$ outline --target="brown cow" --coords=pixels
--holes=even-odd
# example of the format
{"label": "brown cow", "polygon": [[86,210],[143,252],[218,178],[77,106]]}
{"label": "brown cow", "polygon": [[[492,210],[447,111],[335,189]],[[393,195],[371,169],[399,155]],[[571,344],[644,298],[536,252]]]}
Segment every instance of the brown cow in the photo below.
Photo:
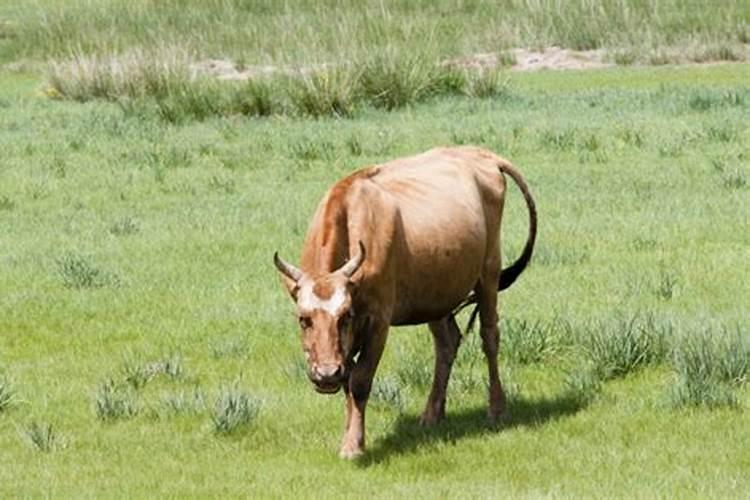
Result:
{"label": "brown cow", "polygon": [[[523,177],[509,162],[486,150],[474,147],[436,148],[415,156],[364,168],[337,182],[322,199],[311,222],[302,250],[299,269],[274,255],[274,260],[296,305],[310,379],[319,393],[335,393],[343,386],[346,397],[346,427],[340,454],[347,459],[362,454],[365,443],[365,408],[390,326],[428,323],[433,336],[436,356],[433,384],[421,421],[431,425],[443,418],[445,411],[445,390],[461,338],[453,313],[459,304],[477,302],[481,335],[489,371],[489,417],[494,420],[504,411],[505,397],[498,373],[497,291],[509,286],[526,267],[532,255],[536,232],[536,209]],[[500,229],[506,191],[504,174],[508,174],[519,185],[529,209],[530,227],[527,241],[519,259],[501,272]]]}

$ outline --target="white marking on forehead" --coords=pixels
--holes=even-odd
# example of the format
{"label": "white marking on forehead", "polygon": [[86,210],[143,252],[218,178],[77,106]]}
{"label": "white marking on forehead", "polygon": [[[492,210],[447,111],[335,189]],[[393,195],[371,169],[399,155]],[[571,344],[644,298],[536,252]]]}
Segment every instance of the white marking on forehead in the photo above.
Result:
{"label": "white marking on forehead", "polygon": [[332,315],[336,315],[347,299],[346,290],[342,287],[337,287],[331,297],[325,300],[320,298],[313,290],[311,285],[301,287],[299,295],[298,306],[302,309],[310,310],[321,309]]}

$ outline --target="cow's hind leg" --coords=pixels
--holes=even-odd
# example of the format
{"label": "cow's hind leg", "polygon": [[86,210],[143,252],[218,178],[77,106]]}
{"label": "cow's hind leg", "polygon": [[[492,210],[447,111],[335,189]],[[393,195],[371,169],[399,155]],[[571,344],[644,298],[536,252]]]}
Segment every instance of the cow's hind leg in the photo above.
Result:
{"label": "cow's hind leg", "polygon": [[433,336],[435,353],[435,365],[433,382],[431,391],[421,419],[422,425],[430,425],[438,422],[445,416],[446,390],[451,370],[461,339],[460,331],[452,314],[438,321],[429,323],[429,327]]}
{"label": "cow's hind leg", "polygon": [[499,275],[500,265],[499,255],[494,258],[490,258],[485,264],[482,278],[475,289],[477,295],[480,321],[480,332],[482,340],[482,346],[487,360],[489,380],[489,401],[488,416],[493,423],[505,411],[505,395],[499,378],[498,361],[499,334],[497,310],[497,286]]}

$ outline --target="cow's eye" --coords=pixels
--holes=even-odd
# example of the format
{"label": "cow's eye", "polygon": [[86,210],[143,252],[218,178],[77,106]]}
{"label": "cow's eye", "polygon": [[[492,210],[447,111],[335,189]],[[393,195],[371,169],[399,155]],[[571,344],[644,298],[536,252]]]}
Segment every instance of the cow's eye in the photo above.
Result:
{"label": "cow's eye", "polygon": [[338,331],[342,331],[347,329],[351,321],[351,315],[347,313],[347,314],[342,315],[338,320]]}
{"label": "cow's eye", "polygon": [[299,320],[300,327],[304,330],[308,329],[312,327],[312,321],[310,317],[305,316],[301,316],[300,315]]}

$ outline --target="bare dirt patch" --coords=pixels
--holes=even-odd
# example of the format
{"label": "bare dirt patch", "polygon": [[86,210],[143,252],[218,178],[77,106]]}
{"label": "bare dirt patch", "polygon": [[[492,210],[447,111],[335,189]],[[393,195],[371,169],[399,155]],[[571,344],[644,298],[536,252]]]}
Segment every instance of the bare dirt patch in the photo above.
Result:
{"label": "bare dirt patch", "polygon": [[[604,62],[604,50],[579,51],[557,47],[550,47],[539,51],[524,49],[514,49],[502,54],[494,53],[482,53],[450,59],[443,62],[447,65],[468,69],[490,69],[505,66],[512,71],[556,70],[575,69],[575,70],[601,68],[615,66],[610,62]],[[328,66],[324,64],[297,68],[267,65],[240,67],[229,59],[207,59],[194,64],[190,67],[197,74],[210,75],[222,80],[243,80],[272,75],[277,73],[293,75],[303,74],[322,69]]]}

